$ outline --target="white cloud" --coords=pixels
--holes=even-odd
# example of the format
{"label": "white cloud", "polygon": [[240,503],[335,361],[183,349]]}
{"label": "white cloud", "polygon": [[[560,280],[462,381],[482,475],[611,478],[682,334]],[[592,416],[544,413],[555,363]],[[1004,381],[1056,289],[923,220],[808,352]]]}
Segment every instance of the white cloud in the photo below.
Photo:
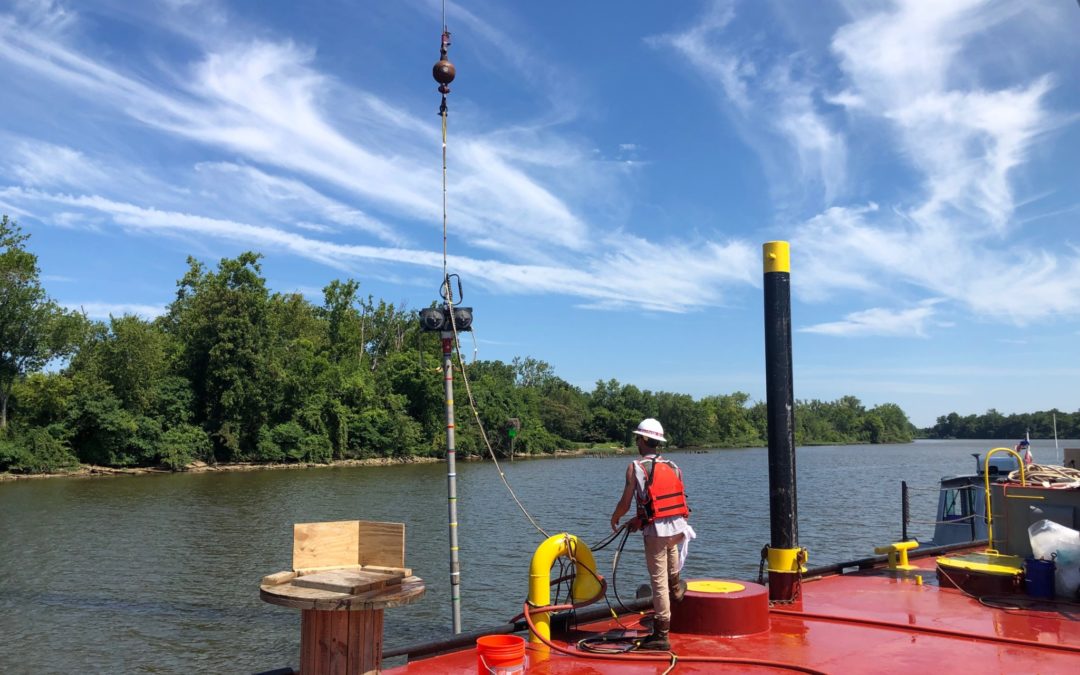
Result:
{"label": "white cloud", "polygon": [[[926,200],[911,215],[926,228],[967,229],[974,222],[991,225],[1000,233],[1009,223],[1015,205],[1008,173],[1023,162],[1030,145],[1057,122],[1042,106],[1052,80],[1040,74],[1027,83],[989,91],[978,84],[977,56],[964,50],[967,40],[996,26],[1018,8],[987,0],[960,0],[943,4],[908,1],[898,3],[895,10],[870,13],[838,30],[831,45],[852,85],[849,94],[862,102],[861,112],[879,117],[892,125],[905,156],[925,177]],[[963,71],[958,61],[962,53],[968,63]]]}
{"label": "white cloud", "polygon": [[111,317],[119,317],[127,315],[135,315],[145,319],[152,319],[165,313],[165,306],[155,305],[133,304],[123,304],[99,302],[69,302],[64,304],[69,309],[85,313],[90,319],[105,320]]}
{"label": "white cloud", "polygon": [[[857,4],[853,21],[835,33],[831,46],[840,77],[827,82],[813,55],[762,49],[734,32],[734,3],[715,2],[695,27],[648,41],[679,53],[712,89],[721,90],[733,120],[760,156],[776,192],[815,192],[814,216],[787,217],[801,298],[817,301],[852,291],[868,297],[861,306],[909,307],[925,296],[945,299],[978,314],[1016,322],[1080,313],[1080,252],[1070,247],[1040,252],[1008,242],[1017,233],[1015,179],[1035,145],[1060,121],[1046,109],[1048,96],[1062,78],[1022,68],[982,79],[978,56],[968,43],[1002,26],[1004,2],[959,0],[948,3]],[[441,255],[423,250],[443,223],[438,124],[320,72],[314,49],[285,41],[236,41],[224,14],[207,37],[178,32],[193,58],[170,73],[154,73],[152,58],[138,72],[19,19],[0,15],[1,59],[83,98],[90,112],[121,117],[141,133],[174,136],[209,161],[170,168],[169,191],[118,189],[111,178],[127,174],[89,151],[47,144],[12,154],[8,174],[23,190],[0,190],[0,206],[13,215],[40,206],[58,210],[34,218],[71,227],[110,226],[277,248],[342,269],[370,260],[441,269]],[[728,238],[654,241],[607,229],[587,216],[623,198],[633,166],[599,160],[586,144],[536,122],[479,134],[455,127],[449,145],[451,251],[470,250],[453,263],[507,292],[567,294],[597,309],[638,306],[657,311],[680,311],[725,304],[728,289],[758,284],[758,249]],[[848,165],[862,146],[901,157],[915,175],[919,189],[890,188],[887,196],[860,192],[862,203],[839,203],[861,175]],[[509,34],[451,2],[450,13],[477,31],[512,69],[528,73],[535,63]],[[852,334],[887,327],[909,310],[877,309],[851,315],[816,332]],[[319,239],[351,230],[377,246],[348,246]],[[845,120],[874,125],[875,135],[856,138]],[[555,74],[545,65],[541,79]]]}
{"label": "white cloud", "polygon": [[799,225],[792,240],[793,272],[800,275],[795,292],[806,300],[821,301],[843,292],[855,291],[872,296],[893,296],[906,291],[951,300],[973,314],[1019,324],[1050,316],[1074,316],[1080,313],[1080,250],[1068,244],[1055,252],[1005,249],[983,240],[978,231],[961,229],[953,222],[941,222],[939,227],[922,227],[903,213],[881,211],[872,206],[861,208],[834,208]]}
{"label": "white cloud", "polygon": [[67,7],[65,3],[59,0],[14,0],[14,10],[20,17],[21,21],[37,30],[47,33],[61,33],[77,21],[77,14]]}
{"label": "white cloud", "polygon": [[9,180],[13,178],[23,185],[38,187],[74,187],[85,188],[98,185],[108,177],[106,171],[78,151],[69,147],[25,138],[16,139],[9,136],[6,140],[12,144],[0,159],[4,164],[4,170]]}
{"label": "white cloud", "polygon": [[83,212],[63,211],[51,213],[48,219],[48,224],[62,228],[76,230],[84,230],[96,232],[101,231],[102,217]]}
{"label": "white cloud", "polygon": [[[144,83],[64,45],[9,21],[0,23],[0,38],[13,46],[0,56],[84,95],[96,105],[111,106],[145,124],[266,165],[329,184],[398,219],[427,223],[433,231],[441,221],[441,174],[431,150],[439,145],[436,123],[425,124],[365,92],[352,92],[311,68],[313,51],[288,43],[233,43],[209,52],[169,88]],[[526,171],[527,164],[548,169],[583,193],[606,180],[601,166],[581,152],[558,153],[567,143],[526,129],[515,129],[516,142],[496,133],[483,137],[457,135],[455,146],[455,182],[452,218],[456,233],[474,245],[510,253],[555,247],[580,250],[589,242],[588,228],[571,207]],[[347,133],[330,112],[340,98],[356,104]],[[371,217],[364,221],[369,230],[380,230]],[[383,240],[403,237],[382,229]]]}
{"label": "white cloud", "polygon": [[[46,80],[83,95],[90,104],[122,113],[153,130],[161,130],[242,160],[197,163],[191,187],[173,180],[167,195],[157,191],[88,190],[31,183],[0,191],[0,198],[49,207],[65,223],[103,219],[129,230],[283,250],[342,270],[368,260],[441,269],[441,253],[404,246],[420,237],[402,228],[422,223],[429,238],[441,224],[441,171],[432,157],[439,144],[437,123],[426,123],[367,92],[350,90],[313,68],[313,51],[290,43],[255,42],[196,45],[206,50],[186,71],[154,83],[9,22],[0,22],[0,39],[10,39],[15,48],[0,55]],[[494,251],[510,262],[452,255],[453,268],[508,293],[564,293],[594,307],[640,306],[653,311],[679,312],[723,302],[726,288],[757,283],[756,252],[741,242],[679,241],[657,242],[595,228],[576,212],[574,202],[594,208],[614,201],[627,167],[603,160],[547,128],[519,126],[478,136],[460,132],[452,140],[453,179],[449,217],[450,234],[467,246]],[[360,230],[391,246],[343,245],[315,238],[336,227]],[[211,219],[197,213],[221,211],[231,215]],[[341,101],[348,101],[349,118],[339,115]],[[649,269],[651,276],[627,273],[635,268]]]}
{"label": "white cloud", "polygon": [[300,181],[272,175],[254,168],[225,162],[207,162],[196,165],[195,170],[206,179],[206,188],[228,195],[228,200],[243,200],[245,212],[259,212],[272,211],[279,221],[292,221],[299,228],[324,232],[333,231],[330,227],[309,222],[295,222],[300,216],[319,216],[336,225],[366,232],[387,243],[398,244],[405,242],[405,238],[396,234],[390,226],[370,216],[363,211],[326,196]]}
{"label": "white cloud", "polygon": [[828,103],[853,110],[857,110],[865,106],[865,102],[862,97],[848,90],[844,90],[835,94],[826,95],[822,98]]}
{"label": "white cloud", "polygon": [[[585,306],[604,308],[636,307],[646,311],[683,312],[724,303],[725,288],[757,284],[757,252],[743,242],[718,243],[709,241],[655,242],[620,234],[602,241],[601,252],[584,260],[554,264],[519,264],[454,255],[448,256],[451,268],[478,283],[495,287],[506,293],[557,294],[581,299]],[[266,226],[139,206],[98,196],[52,193],[20,188],[0,189],[0,198],[87,211],[132,231],[195,237],[200,241],[213,240],[266,250],[284,251],[344,271],[353,271],[362,262],[387,262],[441,270],[443,261],[439,251],[341,244],[316,239]],[[626,270],[648,270],[648,274],[629,274]]]}
{"label": "white cloud", "polygon": [[336,232],[338,229],[318,223],[314,223],[306,221],[299,221],[294,223],[296,227],[305,230],[324,234]]}
{"label": "white cloud", "polygon": [[775,104],[779,112],[774,124],[795,150],[804,180],[809,182],[820,181],[824,189],[823,200],[830,205],[845,188],[847,152],[845,137],[839,132],[832,129],[828,121],[817,109],[812,86],[792,79],[789,67],[779,67],[771,74],[769,88],[778,93]]}
{"label": "white cloud", "polygon": [[745,140],[758,153],[772,184],[772,189],[787,198],[798,193],[792,184],[790,164],[796,164],[803,186],[819,186],[823,201],[828,205],[845,192],[847,179],[847,141],[819,107],[816,98],[819,85],[809,74],[796,78],[792,72],[807,58],[802,54],[777,55],[773,51],[741,46],[731,26],[736,19],[734,4],[727,0],[714,1],[693,26],[683,32],[649,38],[648,44],[673,48],[711,86],[718,85],[730,104],[731,117]]}
{"label": "white cloud", "polygon": [[747,110],[751,104],[745,77],[753,74],[753,65],[722,47],[723,43],[721,33],[735,18],[734,4],[729,0],[713,1],[696,23],[684,32],[650,37],[645,41],[654,47],[665,46],[672,47],[686,58],[703,76],[720,84],[728,97],[740,110]]}
{"label": "white cloud", "polygon": [[[453,28],[469,35],[471,39],[482,41],[485,48],[475,50],[471,55],[478,65],[486,66],[493,77],[507,77],[506,69],[513,70],[512,76],[531,82],[531,91],[547,98],[545,105],[539,106],[540,114],[547,118],[537,125],[544,126],[576,117],[579,103],[588,93],[579,90],[574,70],[556,67],[557,58],[548,45],[541,42],[533,26],[518,24],[513,12],[501,11],[498,3],[485,5],[483,16],[467,10],[461,2],[448,2],[446,6],[447,21]],[[434,0],[427,0],[433,11],[438,6]],[[513,27],[507,30],[497,27],[496,24]],[[450,60],[454,60],[454,49],[451,45]]]}
{"label": "white cloud", "polygon": [[916,307],[900,310],[894,310],[883,308],[876,308],[850,313],[841,321],[822,323],[801,328],[799,332],[804,332],[847,337],[885,336],[894,337],[927,337],[926,325],[933,318],[935,311],[933,306],[937,301],[927,301]]}
{"label": "white cloud", "polygon": [[[1080,314],[1080,254],[1069,244],[1054,252],[1033,250],[1027,242],[1005,243],[1019,234],[1015,180],[1035,146],[1064,121],[1046,109],[1046,99],[1058,79],[1024,63],[1022,54],[1012,58],[1011,83],[997,68],[982,70],[985,57],[972,43],[1001,44],[994,31],[1013,43],[1037,40],[1050,16],[1020,11],[1023,3],[971,0],[941,3],[901,0],[893,3],[853,4],[851,21],[836,31],[830,46],[841,78],[826,82],[809,49],[785,54],[775,41],[769,51],[736,30],[738,21],[732,2],[715,2],[688,31],[650,39],[653,45],[673,47],[710,84],[722,91],[747,143],[758,153],[777,194],[780,213],[797,175],[803,185],[821,184],[820,214],[797,220],[790,238],[800,281],[795,290],[804,300],[821,301],[852,291],[871,297],[939,298],[958,303],[974,314],[1017,323],[1048,316]],[[894,153],[912,169],[919,187],[901,202],[882,209],[870,201],[866,205],[837,203],[849,190],[849,147],[857,144],[862,152]],[[880,331],[895,334],[909,329],[888,325],[892,319],[918,317],[893,310],[871,310],[815,327],[815,332],[846,335]],[[847,124],[826,114],[820,103],[841,107],[850,117]],[[901,185],[910,179],[894,170],[891,179]]]}
{"label": "white cloud", "polygon": [[[806,298],[821,300],[851,290],[869,294],[922,293],[952,300],[974,314],[1019,323],[1049,316],[1080,314],[1080,252],[1069,244],[1056,251],[1040,251],[1017,239],[1021,225],[1015,218],[1014,174],[1025,163],[1033,145],[1061,122],[1044,104],[1054,78],[1028,68],[1028,79],[991,89],[980,82],[979,54],[967,43],[1001,26],[1017,7],[987,0],[964,0],[949,3],[898,2],[893,9],[860,8],[865,14],[837,31],[831,44],[849,85],[836,100],[848,106],[852,114],[883,123],[908,163],[921,178],[921,189],[908,203],[888,209],[845,207],[828,209],[798,226],[792,242],[808,275],[800,290]],[[849,320],[823,326],[837,335],[859,330],[863,323]],[[1010,40],[1024,39],[1024,32],[1011,32]]]}

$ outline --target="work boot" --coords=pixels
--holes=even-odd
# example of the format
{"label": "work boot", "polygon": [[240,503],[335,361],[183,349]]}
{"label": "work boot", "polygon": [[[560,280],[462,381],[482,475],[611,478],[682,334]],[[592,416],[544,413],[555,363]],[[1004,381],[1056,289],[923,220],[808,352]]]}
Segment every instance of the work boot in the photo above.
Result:
{"label": "work boot", "polygon": [[637,644],[637,648],[642,650],[659,651],[669,651],[671,647],[668,637],[670,629],[670,619],[662,619],[654,617],[652,633]]}
{"label": "work boot", "polygon": [[668,583],[669,591],[671,599],[675,602],[681,602],[685,595],[687,588],[687,584],[685,581],[681,581],[679,573],[675,573],[674,575],[669,576]]}

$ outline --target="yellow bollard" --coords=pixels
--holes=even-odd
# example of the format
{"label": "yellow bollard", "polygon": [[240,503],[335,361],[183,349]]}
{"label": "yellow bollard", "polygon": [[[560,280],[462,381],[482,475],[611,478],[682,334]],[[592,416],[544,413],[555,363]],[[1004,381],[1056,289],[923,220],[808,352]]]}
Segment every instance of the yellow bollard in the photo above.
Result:
{"label": "yellow bollard", "polygon": [[874,552],[879,555],[884,554],[888,554],[888,568],[891,570],[910,570],[919,569],[915,566],[909,564],[908,551],[918,547],[919,543],[916,541],[908,541],[904,542],[896,542],[884,547],[875,547]]}

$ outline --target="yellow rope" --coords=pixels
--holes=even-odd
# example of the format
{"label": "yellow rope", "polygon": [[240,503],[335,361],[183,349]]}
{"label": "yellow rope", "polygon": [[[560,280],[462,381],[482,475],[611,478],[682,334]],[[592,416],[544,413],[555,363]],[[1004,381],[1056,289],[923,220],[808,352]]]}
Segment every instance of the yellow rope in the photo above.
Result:
{"label": "yellow rope", "polygon": [[443,247],[443,274],[444,296],[449,300],[451,292],[447,270],[448,259],[447,248],[447,116],[445,108],[441,113],[442,125],[442,193]]}
{"label": "yellow rope", "polygon": [[[1044,487],[1067,488],[1080,486],[1080,470],[1061,466],[1030,464],[1025,471],[1025,476],[1028,483],[1042,484]],[[1010,482],[1020,482],[1020,473],[1018,469],[1009,473]]]}
{"label": "yellow rope", "polygon": [[461,353],[456,325],[451,305],[450,318],[455,337],[455,349],[462,375],[462,379],[465,384],[469,405],[484,443],[503,483],[518,507],[534,527],[545,539],[550,536],[537,522],[525,507],[516,494],[507,479],[496,457],[489,439],[479,415],[466,372],[465,365]]}

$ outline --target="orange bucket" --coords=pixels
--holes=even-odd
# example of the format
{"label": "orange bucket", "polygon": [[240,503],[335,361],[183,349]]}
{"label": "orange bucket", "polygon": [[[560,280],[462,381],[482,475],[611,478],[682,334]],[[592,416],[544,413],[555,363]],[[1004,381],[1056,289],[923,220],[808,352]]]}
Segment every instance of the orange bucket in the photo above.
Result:
{"label": "orange bucket", "polygon": [[526,640],[518,635],[500,634],[480,637],[476,639],[478,662],[478,675],[503,675],[522,674],[526,672],[527,663],[525,654]]}

